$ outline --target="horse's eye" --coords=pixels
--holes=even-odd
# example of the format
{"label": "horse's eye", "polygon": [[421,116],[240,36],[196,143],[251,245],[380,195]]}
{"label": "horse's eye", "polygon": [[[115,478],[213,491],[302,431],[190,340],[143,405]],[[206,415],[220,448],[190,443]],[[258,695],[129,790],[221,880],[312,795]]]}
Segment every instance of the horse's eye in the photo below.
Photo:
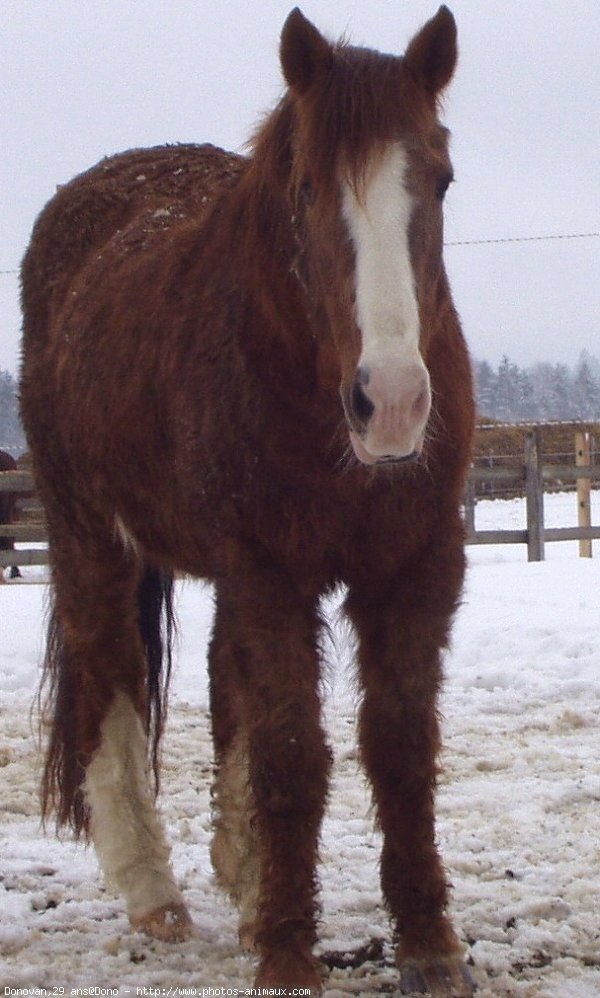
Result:
{"label": "horse's eye", "polygon": [[436,186],[436,198],[441,201],[443,200],[448,189],[454,178],[452,173],[445,174],[438,179]]}

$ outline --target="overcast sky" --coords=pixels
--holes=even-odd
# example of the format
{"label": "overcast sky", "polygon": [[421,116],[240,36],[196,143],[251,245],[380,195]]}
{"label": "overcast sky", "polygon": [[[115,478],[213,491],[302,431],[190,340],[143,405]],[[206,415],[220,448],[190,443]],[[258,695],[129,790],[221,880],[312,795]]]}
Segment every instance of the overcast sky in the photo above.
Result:
{"label": "overcast sky", "polygon": [[[1,123],[0,149],[2,213],[0,271],[13,271],[20,263],[35,216],[57,186],[107,154],[128,148],[179,141],[208,141],[239,150],[259,118],[277,101],[282,89],[277,55],[279,32],[294,0],[4,0],[0,5]],[[446,237],[449,242],[600,232],[600,4],[594,0],[448,0],[459,27],[460,63],[445,104],[445,119],[453,133],[452,149],[457,181],[447,198]],[[600,355],[600,241],[598,237],[446,247],[446,258],[455,298],[473,355],[496,363],[505,352],[522,365],[545,359],[575,363],[582,348]],[[434,0],[303,0],[300,8],[332,39],[345,33],[353,42],[400,54],[413,33],[438,9]],[[14,273],[0,275],[0,367],[17,371],[19,334],[18,279]]]}

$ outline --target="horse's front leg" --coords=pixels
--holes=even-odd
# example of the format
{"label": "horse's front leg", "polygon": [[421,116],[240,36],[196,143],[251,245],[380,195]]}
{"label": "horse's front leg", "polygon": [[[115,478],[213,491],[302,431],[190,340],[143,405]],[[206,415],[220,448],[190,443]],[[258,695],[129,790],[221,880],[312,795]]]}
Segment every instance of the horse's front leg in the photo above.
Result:
{"label": "horse's front leg", "polygon": [[236,654],[214,656],[213,669],[232,668],[237,695],[238,731],[231,744],[237,753],[244,747],[250,792],[246,797],[254,813],[251,821],[258,854],[259,886],[254,942],[261,958],[256,982],[258,987],[309,988],[315,995],[320,989],[320,976],[311,950],[316,936],[316,870],[318,839],[326,795],[330,756],[320,723],[319,664],[317,649],[318,615],[313,601],[302,598],[282,573],[246,565],[236,572],[236,582],[219,586],[220,615],[227,617],[230,643]]}
{"label": "horse's front leg", "polygon": [[418,567],[402,579],[371,586],[369,592],[351,589],[345,607],[357,631],[363,698],[360,722],[361,755],[372,784],[379,822],[384,839],[381,863],[382,890],[399,938],[397,955],[403,993],[416,992],[442,996],[471,996],[473,984],[462,957],[461,947],[446,912],[448,889],[444,871],[435,845],[434,808],[436,760],[440,745],[436,702],[441,678],[440,651],[447,644],[449,625],[462,580],[462,558],[457,554],[454,572],[440,573],[436,579],[418,573]]}

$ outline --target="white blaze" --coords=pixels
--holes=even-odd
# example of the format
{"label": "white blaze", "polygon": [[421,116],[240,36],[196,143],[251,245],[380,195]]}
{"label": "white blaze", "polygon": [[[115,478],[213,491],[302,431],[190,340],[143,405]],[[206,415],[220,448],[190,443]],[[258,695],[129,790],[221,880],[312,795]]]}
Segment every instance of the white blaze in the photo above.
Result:
{"label": "white blaze", "polygon": [[420,329],[418,304],[410,251],[409,235],[413,204],[406,182],[408,159],[402,144],[398,142],[389,145],[375,154],[368,166],[363,190],[357,193],[347,181],[343,183],[343,212],[354,247],[355,265],[356,320],[361,334],[362,348],[358,363],[358,385],[373,407],[362,430],[350,425],[350,439],[356,455],[362,463],[371,464],[380,459],[396,460],[421,454],[431,401],[429,376],[419,350]]}
{"label": "white blaze", "polygon": [[380,364],[387,359],[412,360],[418,357],[419,317],[409,245],[409,229],[412,211],[412,200],[406,186],[407,156],[401,143],[392,143],[376,157],[368,170],[363,194],[360,198],[346,181],[343,188],[343,211],[355,248],[356,315],[362,336],[362,352],[359,365],[368,366]]}

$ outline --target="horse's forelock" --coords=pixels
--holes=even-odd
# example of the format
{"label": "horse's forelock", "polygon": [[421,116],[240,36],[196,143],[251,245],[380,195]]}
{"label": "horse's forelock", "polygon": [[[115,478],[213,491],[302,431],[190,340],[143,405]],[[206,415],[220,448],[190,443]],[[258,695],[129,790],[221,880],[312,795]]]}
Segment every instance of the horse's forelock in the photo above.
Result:
{"label": "horse's forelock", "polygon": [[300,97],[289,92],[253,137],[251,148],[254,158],[268,171],[276,170],[281,177],[291,168],[293,184],[308,179],[319,193],[329,198],[338,190],[341,177],[360,197],[368,167],[376,150],[401,137],[403,133],[424,131],[431,127],[436,112],[406,68],[403,59],[339,43],[334,50],[334,58],[329,71],[316,79],[311,89]]}

